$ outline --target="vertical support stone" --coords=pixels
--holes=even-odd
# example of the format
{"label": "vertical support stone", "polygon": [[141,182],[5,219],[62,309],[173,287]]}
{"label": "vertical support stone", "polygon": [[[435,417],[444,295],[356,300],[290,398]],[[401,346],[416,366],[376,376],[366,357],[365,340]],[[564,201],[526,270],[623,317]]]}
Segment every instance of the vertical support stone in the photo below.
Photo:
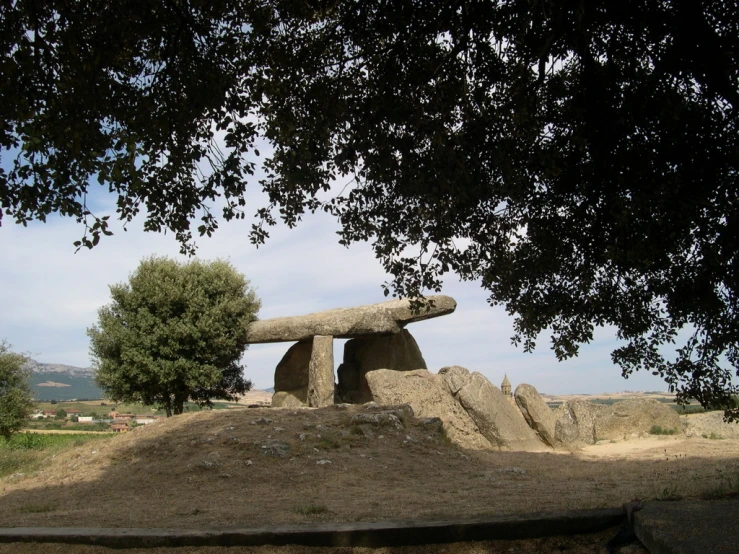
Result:
{"label": "vertical support stone", "polygon": [[287,352],[277,366],[275,371],[274,384],[275,392],[272,399],[272,407],[286,407],[307,406],[308,379],[309,380],[308,372],[312,351],[312,340],[299,342],[290,347]]}
{"label": "vertical support stone", "polygon": [[308,406],[313,407],[324,407],[334,404],[334,391],[333,336],[313,336],[312,349],[309,365],[308,378]]}

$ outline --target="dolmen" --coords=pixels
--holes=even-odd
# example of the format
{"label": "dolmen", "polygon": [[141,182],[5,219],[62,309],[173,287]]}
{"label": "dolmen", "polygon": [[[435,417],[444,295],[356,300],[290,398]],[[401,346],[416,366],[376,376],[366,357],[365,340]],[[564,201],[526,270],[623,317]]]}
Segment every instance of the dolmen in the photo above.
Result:
{"label": "dolmen", "polygon": [[[449,296],[437,295],[414,301],[403,299],[351,308],[340,308],[299,316],[275,318],[249,323],[246,332],[248,344],[297,341],[290,348],[276,367],[272,407],[324,407],[339,402],[360,403],[372,400],[372,395],[366,380],[367,372],[379,369],[409,371],[428,368],[417,344],[405,326],[411,323],[450,314],[456,309],[456,301]],[[352,339],[345,344],[342,364],[338,368],[338,385],[334,379],[333,338]]]}

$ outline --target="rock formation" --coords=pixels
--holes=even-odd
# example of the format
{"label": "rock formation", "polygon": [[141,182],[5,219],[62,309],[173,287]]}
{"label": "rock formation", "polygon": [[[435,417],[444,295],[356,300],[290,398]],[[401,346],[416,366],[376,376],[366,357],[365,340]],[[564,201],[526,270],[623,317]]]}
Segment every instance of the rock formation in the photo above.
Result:
{"label": "rock formation", "polygon": [[[276,367],[274,381],[275,394],[272,403],[273,407],[295,407],[295,402],[288,400],[288,396],[297,400],[301,406],[307,403],[307,395],[309,375],[308,370],[311,358],[312,346],[312,341],[302,341],[291,346]],[[286,406],[286,402],[291,406]]]}
{"label": "rock formation", "polygon": [[366,374],[370,371],[389,368],[396,371],[407,371],[419,369],[427,369],[426,363],[415,340],[409,332],[404,329],[398,334],[387,336],[375,336],[350,340],[345,344],[343,362],[337,370],[338,378],[337,395],[343,402],[358,403],[368,402],[373,398],[366,380]]}
{"label": "rock formation", "polygon": [[595,426],[595,421],[599,414],[608,409],[606,406],[592,403],[584,400],[577,399],[564,402],[555,413],[557,420],[555,427],[555,439],[564,445],[591,444],[596,443]]}
{"label": "rock formation", "polygon": [[580,400],[570,400],[556,410],[555,439],[563,445],[593,444],[600,440],[618,440],[627,438],[634,434],[647,434],[656,425],[665,430],[674,430],[678,433],[683,433],[678,414],[668,406],[653,399],[627,399],[608,406]]}
{"label": "rock formation", "polygon": [[308,405],[314,407],[324,407],[334,404],[334,393],[335,385],[334,381],[333,360],[333,338],[330,336],[315,336],[313,339],[313,346],[308,371]]}
{"label": "rock formation", "polygon": [[420,309],[420,313],[414,313],[409,299],[392,300],[387,302],[350,308],[340,308],[299,316],[276,318],[258,321],[249,324],[246,331],[247,343],[253,344],[260,343],[287,342],[307,340],[317,335],[330,336],[337,338],[358,338],[373,335],[387,335],[399,333],[407,324],[449,314],[456,310],[456,301],[449,296],[438,295],[426,297],[428,304]]}
{"label": "rock formation", "polygon": [[417,418],[440,418],[447,436],[451,441],[465,448],[474,449],[492,449],[493,447],[461,405],[452,396],[442,376],[435,375],[426,370],[420,370],[401,372],[384,369],[367,372],[366,378],[370,392],[377,404],[410,404]]}
{"label": "rock formation", "polygon": [[457,392],[455,397],[477,425],[481,432],[490,443],[502,449],[530,451],[543,450],[544,445],[501,391],[480,373],[475,372],[470,375],[469,381]]}
{"label": "rock formation", "polygon": [[368,371],[381,368],[404,371],[425,368],[426,364],[414,339],[404,328],[407,324],[452,313],[457,304],[451,297],[438,295],[427,297],[416,314],[412,301],[405,299],[351,308],[342,308],[300,316],[269,319],[250,323],[246,330],[247,343],[298,342],[290,348],[276,368],[272,407],[289,407],[302,406],[321,407],[334,403],[333,338],[351,338],[345,347],[343,363],[339,370],[338,394],[342,401],[363,402],[371,399],[365,376]]}
{"label": "rock formation", "polygon": [[500,390],[479,373],[471,373],[461,366],[443,367],[437,376],[425,370],[400,372],[381,369],[368,372],[366,378],[372,398],[379,403],[406,403],[410,405],[418,417],[437,417],[441,419],[449,439],[464,448],[477,449],[493,449],[534,451],[546,449],[545,445],[527,425],[516,409],[503,395]]}
{"label": "rock formation", "polygon": [[515,401],[530,428],[534,430],[544,442],[553,447],[557,445],[555,434],[556,417],[552,411],[533,386],[526,384],[520,384],[515,391]]}
{"label": "rock formation", "polygon": [[635,433],[646,434],[656,425],[667,431],[674,431],[679,434],[683,432],[679,416],[676,411],[665,404],[650,398],[629,399],[613,404],[597,415],[594,424],[595,440],[614,439],[622,439]]}

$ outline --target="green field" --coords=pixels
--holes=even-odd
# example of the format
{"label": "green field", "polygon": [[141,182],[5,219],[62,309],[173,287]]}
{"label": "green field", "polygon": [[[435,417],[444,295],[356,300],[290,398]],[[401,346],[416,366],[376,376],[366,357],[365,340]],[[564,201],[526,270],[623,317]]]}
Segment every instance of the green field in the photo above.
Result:
{"label": "green field", "polygon": [[44,461],[52,456],[71,448],[82,446],[93,441],[108,440],[116,435],[112,433],[86,434],[41,434],[28,432],[13,435],[10,440],[0,439],[0,478],[14,474],[21,474],[26,475],[38,470]]}
{"label": "green field", "polygon": [[[53,411],[63,409],[66,411],[73,410],[77,410],[81,411],[83,416],[92,416],[98,419],[107,419],[109,412],[114,410],[120,413],[129,413],[137,415],[166,415],[163,410],[157,410],[150,406],[146,406],[139,403],[117,403],[105,400],[91,402],[66,401],[46,402],[37,402],[37,408],[46,411]],[[214,401],[212,410],[226,409],[237,406],[244,407],[235,403],[218,401]],[[187,402],[185,405],[185,412],[207,410],[210,408],[202,408],[196,404]]]}

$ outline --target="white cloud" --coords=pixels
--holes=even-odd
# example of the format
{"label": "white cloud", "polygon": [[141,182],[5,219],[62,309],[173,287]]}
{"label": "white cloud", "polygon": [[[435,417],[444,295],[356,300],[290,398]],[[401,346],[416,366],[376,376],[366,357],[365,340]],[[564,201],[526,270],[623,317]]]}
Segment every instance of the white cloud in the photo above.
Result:
{"label": "white cloud", "polygon": [[[17,350],[31,353],[40,361],[89,366],[87,328],[95,322],[97,309],[109,301],[108,285],[126,280],[142,258],[152,254],[179,257],[179,247],[171,234],[142,233],[140,220],[132,222],[127,233],[114,227],[114,237],[105,237],[97,248],[75,254],[72,244],[83,231],[74,221],[54,218],[47,224],[35,223],[26,228],[7,223],[0,228],[0,307],[0,338],[5,337]],[[261,318],[295,315],[337,307],[358,305],[384,301],[380,285],[388,279],[368,244],[357,244],[348,249],[337,244],[337,223],[324,213],[307,216],[295,230],[277,226],[267,244],[257,249],[248,242],[249,220],[223,224],[211,239],[198,239],[200,258],[226,258],[249,279],[263,301]],[[450,276],[443,292],[458,299],[458,310],[451,315],[410,325],[408,329],[413,333],[431,370],[447,365],[458,364],[481,372],[498,385],[506,372],[513,383],[529,382],[544,392],[600,392],[606,390],[641,389],[657,390],[666,388],[660,379],[647,375],[624,382],[618,369],[611,366],[609,354],[614,345],[609,334],[600,334],[594,344],[584,347],[579,358],[558,364],[545,339],[535,354],[525,354],[510,344],[511,319],[502,308],[489,308],[486,294],[477,283],[461,282]],[[260,389],[272,386],[274,368],[291,344],[251,345],[244,357],[248,376]],[[343,340],[335,343],[335,364],[341,361]],[[250,211],[260,205],[258,193],[249,198]]]}

